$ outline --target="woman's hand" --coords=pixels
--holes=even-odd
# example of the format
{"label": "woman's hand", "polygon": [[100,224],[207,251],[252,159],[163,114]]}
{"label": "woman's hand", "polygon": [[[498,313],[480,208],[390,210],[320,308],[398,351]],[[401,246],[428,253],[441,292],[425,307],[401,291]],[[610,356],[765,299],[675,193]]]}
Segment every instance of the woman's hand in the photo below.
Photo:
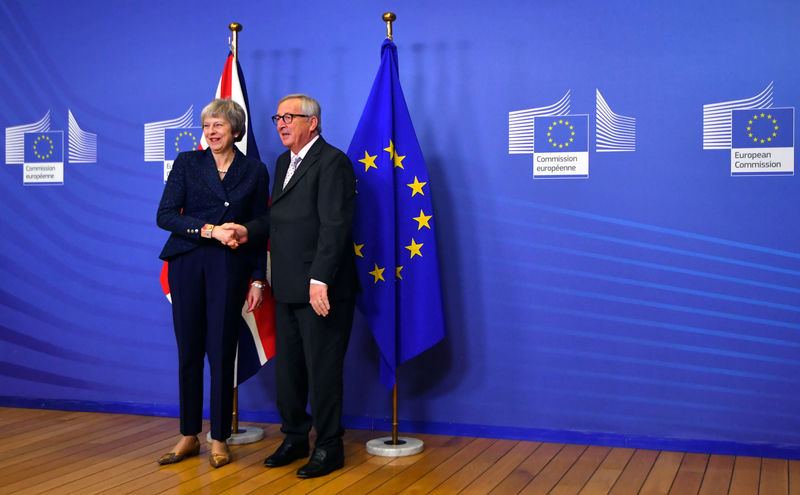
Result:
{"label": "woman's hand", "polygon": [[211,232],[212,238],[216,239],[223,244],[233,249],[237,248],[239,244],[238,236],[237,235],[236,230],[227,228],[225,226],[226,224],[222,226],[215,226]]}
{"label": "woman's hand", "polygon": [[247,313],[251,312],[256,309],[262,304],[264,291],[263,282],[259,282],[262,286],[261,288],[256,285],[251,284],[248,292],[246,301],[248,306]]}
{"label": "woman's hand", "polygon": [[248,240],[248,229],[242,225],[231,222],[227,222],[218,227],[219,229],[228,231],[233,233],[233,238],[237,245],[246,243]]}

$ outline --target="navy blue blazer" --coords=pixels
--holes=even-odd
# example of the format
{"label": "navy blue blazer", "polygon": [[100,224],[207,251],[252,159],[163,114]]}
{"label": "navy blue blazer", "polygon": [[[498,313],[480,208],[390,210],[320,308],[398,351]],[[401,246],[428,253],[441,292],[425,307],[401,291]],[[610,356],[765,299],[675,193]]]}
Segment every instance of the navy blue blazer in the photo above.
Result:
{"label": "navy blue blazer", "polygon": [[[220,245],[218,240],[201,238],[201,227],[206,224],[218,225],[228,222],[243,224],[268,213],[268,192],[269,176],[266,166],[258,160],[247,157],[236,148],[234,159],[224,179],[220,180],[216,165],[210,149],[179,153],[173,164],[157,211],[157,225],[171,233],[163,248],[159,257],[166,261],[204,244]],[[239,256],[247,256],[253,267],[252,280],[266,280],[266,250],[256,245],[244,244],[232,252]]]}

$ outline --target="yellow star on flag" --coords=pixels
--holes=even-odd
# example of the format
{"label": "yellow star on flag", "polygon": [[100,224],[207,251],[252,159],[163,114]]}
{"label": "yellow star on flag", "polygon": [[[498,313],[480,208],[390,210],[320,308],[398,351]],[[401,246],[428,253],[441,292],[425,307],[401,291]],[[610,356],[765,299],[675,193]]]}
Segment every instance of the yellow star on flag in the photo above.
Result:
{"label": "yellow star on flag", "polygon": [[364,244],[359,245],[354,242],[354,250],[356,255],[363,258],[364,257],[361,251],[361,250],[364,246]]}
{"label": "yellow star on flag", "polygon": [[425,215],[422,209],[420,211],[420,215],[417,217],[411,217],[419,223],[418,228],[420,231],[423,226],[426,227],[430,229],[431,228],[428,222],[432,217],[432,215]]}
{"label": "yellow star on flag", "polygon": [[427,182],[419,182],[417,177],[415,175],[414,182],[406,185],[412,189],[412,197],[416,194],[418,193],[422,195],[424,195],[424,193],[422,189],[423,186],[427,184]]}
{"label": "yellow star on flag", "polygon": [[402,281],[401,271],[403,267],[404,266],[400,266],[396,267],[396,278],[401,279]]}
{"label": "yellow star on flag", "polygon": [[392,141],[390,139],[390,142],[389,147],[383,149],[386,151],[390,154],[390,158],[393,158],[394,156],[395,151],[394,146]]}
{"label": "yellow star on flag", "polygon": [[410,246],[405,246],[406,249],[409,249],[410,253],[410,258],[413,258],[413,256],[418,255],[422,257],[421,251],[420,250],[424,243],[419,243],[418,245],[412,237],[412,242]]}
{"label": "yellow star on flag", "polygon": [[375,277],[374,283],[377,284],[378,280],[386,281],[385,280],[383,276],[383,272],[386,268],[379,268],[377,264],[374,264],[375,268],[372,272],[367,272]]}
{"label": "yellow star on flag", "polygon": [[365,149],[364,155],[365,153],[365,158],[358,160],[358,161],[365,164],[365,172],[369,170],[371,167],[377,169],[377,165],[375,164],[375,160],[377,157],[377,155],[371,156],[369,154]]}

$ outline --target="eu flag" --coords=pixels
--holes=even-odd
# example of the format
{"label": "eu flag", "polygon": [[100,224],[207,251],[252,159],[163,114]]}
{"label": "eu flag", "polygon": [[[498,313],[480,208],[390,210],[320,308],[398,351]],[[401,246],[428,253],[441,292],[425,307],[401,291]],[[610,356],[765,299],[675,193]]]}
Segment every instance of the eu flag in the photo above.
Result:
{"label": "eu flag", "polygon": [[357,190],[354,229],[354,244],[363,291],[358,306],[368,322],[381,354],[380,376],[382,384],[390,389],[395,385],[396,367],[432,346],[445,336],[438,261],[434,229],[436,224],[431,199],[431,189],[425,163],[410,117],[399,80],[396,46],[387,38],[381,47],[381,64],[347,154],[356,168]]}
{"label": "eu flag", "polygon": [[63,131],[52,131],[48,132],[28,132],[24,133],[24,163],[63,163]]}
{"label": "eu flag", "polygon": [[534,149],[535,153],[558,152],[588,152],[588,115],[561,115],[559,116],[534,117]]}
{"label": "eu flag", "polygon": [[165,146],[164,155],[165,160],[175,160],[180,152],[197,150],[201,140],[202,132],[202,128],[168,128],[164,130],[164,142]]}
{"label": "eu flag", "polygon": [[774,148],[778,147],[787,148],[794,146],[794,108],[788,108],[772,108],[737,110],[732,110],[732,148]]}

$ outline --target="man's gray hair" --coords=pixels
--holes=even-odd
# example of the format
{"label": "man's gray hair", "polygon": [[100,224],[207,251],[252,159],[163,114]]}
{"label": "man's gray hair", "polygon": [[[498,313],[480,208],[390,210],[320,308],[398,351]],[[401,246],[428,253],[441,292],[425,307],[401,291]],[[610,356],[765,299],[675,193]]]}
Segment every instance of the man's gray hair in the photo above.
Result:
{"label": "man's gray hair", "polygon": [[201,125],[207,117],[225,118],[230,124],[234,135],[234,142],[242,141],[246,133],[246,115],[244,109],[237,103],[228,99],[215,99],[204,107],[201,113]]}
{"label": "man's gray hair", "polygon": [[301,100],[301,110],[304,115],[316,117],[318,122],[316,130],[318,134],[321,134],[322,129],[321,122],[321,108],[319,103],[313,98],[305,94],[291,94],[282,98],[278,103],[278,106],[286,100],[297,99]]}

